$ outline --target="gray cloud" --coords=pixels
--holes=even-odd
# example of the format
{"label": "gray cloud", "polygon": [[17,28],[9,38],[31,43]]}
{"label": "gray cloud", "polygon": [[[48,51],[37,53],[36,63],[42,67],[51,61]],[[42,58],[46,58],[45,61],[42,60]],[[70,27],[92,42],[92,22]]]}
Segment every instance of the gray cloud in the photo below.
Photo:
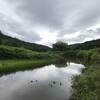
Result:
{"label": "gray cloud", "polygon": [[[63,36],[67,34],[73,34],[74,36],[75,32],[81,31],[79,32],[81,32],[79,36],[75,38],[65,39],[66,41],[71,42],[81,42],[87,38],[91,38],[93,39],[97,37],[98,39],[97,35],[99,35],[100,36],[99,32],[96,32],[92,30],[86,30],[90,27],[97,25],[100,21],[100,9],[99,11],[100,4],[100,0],[3,0],[7,3],[17,16],[19,16],[20,20],[22,20],[22,22],[20,22],[16,21],[16,17],[15,20],[10,19],[10,22],[7,21],[9,20],[4,21],[0,20],[0,25],[5,23],[8,24],[8,28],[4,29],[7,30],[7,29],[22,36],[23,39],[27,41],[33,41],[31,42],[37,41],[41,41],[41,38],[38,34],[34,32],[33,27],[37,26],[42,27],[42,26],[46,27],[50,30],[54,31],[56,30],[58,31],[57,36],[58,40],[61,36],[61,39],[63,39]],[[4,24],[3,29],[5,26]],[[4,1],[2,0],[0,0],[0,1]],[[1,17],[1,13],[0,15]],[[46,38],[45,36],[44,38]],[[7,28],[7,25],[6,26]],[[91,31],[93,32],[90,32]],[[42,35],[42,32],[41,33]],[[53,33],[54,35],[54,32]],[[48,42],[49,44],[49,41]]]}
{"label": "gray cloud", "polygon": [[41,37],[40,37],[34,32],[29,29],[27,28],[29,27],[26,28],[22,26],[18,23],[11,20],[5,20],[7,21],[2,20],[1,16],[0,19],[0,27],[3,32],[4,30],[4,33],[11,36],[16,37],[23,40],[31,42],[40,41],[41,39]]}
{"label": "gray cloud", "polygon": [[100,28],[99,27],[95,29],[90,29],[83,31],[80,32],[78,36],[75,37],[65,38],[62,37],[56,40],[57,41],[63,41],[69,43],[73,43],[71,44],[76,43],[80,43],[91,40],[99,39],[100,37]]}
{"label": "gray cloud", "polygon": [[[18,16],[14,13],[8,9],[8,11],[5,7],[6,6],[4,5],[3,4],[4,8],[3,7],[0,11],[0,28],[3,32],[4,31],[5,34],[15,37],[19,38],[23,40],[25,40],[31,42],[40,41],[41,39],[41,37],[33,31],[31,30],[31,26],[27,25],[27,23],[22,23],[22,22]],[[6,2],[1,2],[0,0],[0,3],[5,4],[5,3]],[[4,11],[1,10],[4,9]]]}
{"label": "gray cloud", "polygon": [[63,17],[65,17],[64,14],[66,12],[62,11],[65,9],[59,9],[62,7],[59,7],[64,5],[62,4],[66,1],[62,0],[65,1],[61,3],[61,1],[55,0],[16,0],[18,1],[14,0],[9,0],[12,1],[16,1],[16,2],[12,2],[12,4],[17,2],[17,7],[16,5],[15,7],[16,13],[17,13],[22,17],[28,20],[32,25],[37,24],[43,25],[46,26],[53,28],[58,28],[62,27],[63,23]]}
{"label": "gray cloud", "polygon": [[92,29],[86,30],[89,32],[87,33],[94,34],[98,34],[96,35],[100,34],[100,28],[95,28],[97,29]]}

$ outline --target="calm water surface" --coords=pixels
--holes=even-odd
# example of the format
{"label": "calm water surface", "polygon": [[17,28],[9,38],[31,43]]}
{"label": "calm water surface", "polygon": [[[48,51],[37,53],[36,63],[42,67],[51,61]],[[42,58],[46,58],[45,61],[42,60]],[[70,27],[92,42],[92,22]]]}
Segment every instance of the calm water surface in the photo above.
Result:
{"label": "calm water surface", "polygon": [[81,74],[81,72],[84,67],[83,65],[74,63],[67,63],[67,65],[65,66],[61,65],[63,66],[59,68],[57,65],[53,65],[45,66],[42,68],[31,70],[32,71],[17,72],[13,74],[7,75],[0,77],[0,100],[68,100],[71,94],[72,88],[71,89],[72,82],[72,78],[73,76]]}

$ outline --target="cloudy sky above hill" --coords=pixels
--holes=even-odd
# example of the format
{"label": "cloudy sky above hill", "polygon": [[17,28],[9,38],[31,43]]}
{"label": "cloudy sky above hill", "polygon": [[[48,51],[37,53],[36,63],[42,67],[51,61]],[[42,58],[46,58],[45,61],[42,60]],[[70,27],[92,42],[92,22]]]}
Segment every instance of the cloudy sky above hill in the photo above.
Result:
{"label": "cloudy sky above hill", "polygon": [[70,44],[75,43],[83,42],[89,40],[100,38],[100,0],[0,0],[0,29],[6,34],[11,36],[16,37],[25,41],[34,42],[46,45],[50,45],[60,40],[64,41]]}

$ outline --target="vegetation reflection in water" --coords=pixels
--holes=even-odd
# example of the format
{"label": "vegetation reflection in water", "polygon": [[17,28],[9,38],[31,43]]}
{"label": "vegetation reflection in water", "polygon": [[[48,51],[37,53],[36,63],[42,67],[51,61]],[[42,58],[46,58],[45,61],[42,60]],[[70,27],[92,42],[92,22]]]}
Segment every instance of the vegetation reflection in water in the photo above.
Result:
{"label": "vegetation reflection in water", "polygon": [[72,82],[72,78],[73,76],[81,74],[81,72],[84,67],[83,65],[79,64],[71,63],[67,63],[67,64],[66,68],[65,65],[62,65],[62,67],[58,67],[59,64],[55,65],[44,66],[43,68],[35,69],[30,71],[18,72],[9,75],[3,76],[0,79],[0,100],[34,100],[32,99],[39,100],[68,100],[71,95],[72,87],[71,89]]}

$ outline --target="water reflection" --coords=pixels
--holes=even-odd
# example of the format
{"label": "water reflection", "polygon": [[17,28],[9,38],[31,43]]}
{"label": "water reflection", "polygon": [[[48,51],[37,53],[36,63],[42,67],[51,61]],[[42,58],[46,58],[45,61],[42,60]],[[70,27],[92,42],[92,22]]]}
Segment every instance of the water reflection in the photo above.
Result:
{"label": "water reflection", "polygon": [[16,72],[15,74],[11,74],[6,76],[2,76],[0,79],[0,100],[68,100],[71,94],[71,80],[72,76],[81,74],[82,68],[84,68],[84,66],[80,64],[71,63],[67,63],[66,66],[66,67],[62,65],[61,69],[60,67],[59,69],[57,65],[52,65],[46,66],[42,68],[33,70],[32,71]]}

